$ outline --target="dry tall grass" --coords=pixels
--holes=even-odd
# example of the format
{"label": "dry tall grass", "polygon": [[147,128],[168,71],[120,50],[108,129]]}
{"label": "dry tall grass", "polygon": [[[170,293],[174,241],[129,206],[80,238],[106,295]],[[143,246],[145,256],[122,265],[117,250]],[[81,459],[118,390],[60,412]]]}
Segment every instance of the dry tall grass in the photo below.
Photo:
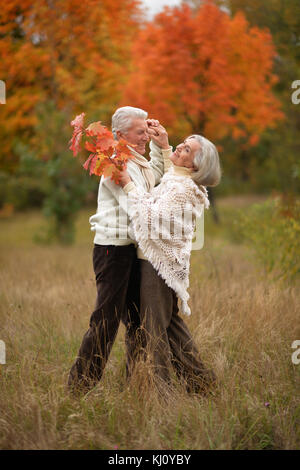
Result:
{"label": "dry tall grass", "polygon": [[200,349],[203,361],[217,373],[219,383],[212,396],[204,397],[187,394],[179,385],[166,403],[140,386],[137,379],[125,385],[124,348],[124,329],[121,327],[102,381],[93,391],[83,398],[77,399],[66,393],[66,382],[69,369],[75,357],[94,305],[95,291],[92,263],[92,234],[88,233],[87,213],[81,215],[78,241],[72,248],[35,246],[30,240],[33,228],[41,221],[37,214],[24,215],[1,223],[0,248],[0,338],[6,342],[7,364],[1,366],[0,387],[0,448],[5,449],[292,449],[300,447],[300,408],[299,401],[300,365],[291,364],[292,342],[300,337],[299,312],[299,287],[275,283],[262,276],[244,246],[230,243],[220,236],[211,237],[206,233],[205,248],[192,256],[191,281],[191,302],[192,316],[186,320]]}

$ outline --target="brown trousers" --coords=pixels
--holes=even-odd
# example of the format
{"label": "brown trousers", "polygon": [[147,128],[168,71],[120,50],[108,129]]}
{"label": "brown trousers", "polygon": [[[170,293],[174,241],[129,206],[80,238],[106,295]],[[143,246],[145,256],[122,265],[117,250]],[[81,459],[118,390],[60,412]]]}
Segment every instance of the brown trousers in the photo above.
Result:
{"label": "brown trousers", "polygon": [[137,259],[135,246],[132,244],[124,246],[104,245],[94,245],[93,256],[93,265],[96,279],[97,297],[95,308],[91,316],[89,327],[83,338],[77,357],[70,371],[68,382],[70,388],[79,388],[88,389],[96,384],[100,380],[117,334],[121,320],[126,328],[125,340],[127,356],[126,370],[129,377],[136,351],[136,332],[140,324],[139,313],[139,264]]}
{"label": "brown trousers", "polygon": [[206,368],[200,358],[198,350],[188,328],[178,313],[178,300],[175,293],[158,274],[149,261],[140,260],[140,274],[141,278],[140,293],[140,310],[142,338],[144,353],[144,357],[147,357],[152,365],[154,374],[161,379],[159,383],[169,383],[171,365],[175,370],[177,376],[190,392],[205,392],[210,385],[215,382],[214,372]]}
{"label": "brown trousers", "polygon": [[137,259],[135,245],[121,246],[105,246],[95,245],[93,253],[93,265],[96,278],[97,296],[95,308],[91,316],[89,328],[84,336],[76,359],[70,371],[68,382],[69,387],[86,390],[94,386],[101,378],[119,328],[120,320],[124,323],[126,330],[125,338],[126,350],[126,370],[128,379],[131,374],[138,357],[150,358],[154,373],[161,383],[170,383],[170,367],[173,366],[177,375],[186,386],[188,390],[197,392],[202,391],[216,379],[213,372],[206,369],[201,360],[196,346],[186,325],[178,314],[177,297],[174,291],[170,289],[148,261]]}

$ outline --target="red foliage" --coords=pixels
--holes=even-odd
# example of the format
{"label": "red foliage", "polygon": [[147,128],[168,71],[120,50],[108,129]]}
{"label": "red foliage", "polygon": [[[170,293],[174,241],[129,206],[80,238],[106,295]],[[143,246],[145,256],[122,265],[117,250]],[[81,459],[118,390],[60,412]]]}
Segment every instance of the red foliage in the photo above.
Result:
{"label": "red foliage", "polygon": [[120,172],[126,168],[128,159],[134,158],[128,147],[129,143],[123,139],[119,141],[114,140],[112,132],[110,131],[98,121],[91,123],[85,130],[83,125],[85,113],[81,113],[70,123],[74,128],[73,134],[69,144],[69,148],[76,157],[81,148],[81,141],[84,136],[92,140],[86,140],[84,147],[91,153],[83,165],[84,169],[89,170],[90,175],[94,174],[98,176],[109,177],[118,185]]}
{"label": "red foliage", "polygon": [[5,82],[7,91],[6,105],[0,106],[0,164],[14,169],[19,162],[13,146],[14,137],[19,136],[22,141],[35,146],[39,152],[39,145],[35,139],[37,120],[36,105],[53,102],[56,109],[66,112],[66,119],[84,109],[93,115],[97,112],[103,121],[111,116],[111,112],[120,98],[120,77],[126,77],[130,64],[130,46],[140,22],[139,2],[135,0],[63,0],[7,0],[1,1],[0,16],[0,79]]}
{"label": "red foliage", "polygon": [[262,131],[267,127],[273,126],[283,116],[278,102],[272,92],[272,87],[277,78],[272,74],[272,62],[275,52],[269,31],[250,28],[243,14],[239,13],[233,19],[212,3],[205,3],[194,13],[186,4],[179,8],[167,8],[140,32],[133,47],[133,71],[125,90],[121,104],[128,103],[146,109],[160,120],[168,127],[171,136],[181,138],[191,133],[201,133],[217,142],[228,135],[237,139],[243,138],[247,145],[255,145]]}

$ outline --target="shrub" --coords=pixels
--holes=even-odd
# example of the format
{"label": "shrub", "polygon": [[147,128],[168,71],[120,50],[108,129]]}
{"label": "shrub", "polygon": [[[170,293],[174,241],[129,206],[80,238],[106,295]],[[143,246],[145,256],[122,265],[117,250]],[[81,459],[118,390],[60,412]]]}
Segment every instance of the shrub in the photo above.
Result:
{"label": "shrub", "polygon": [[268,273],[270,273],[276,278],[292,280],[299,276],[300,271],[300,201],[293,196],[281,196],[265,202],[261,204],[254,204],[246,214],[239,211],[238,219],[236,222],[236,229],[239,230],[244,241],[252,246],[258,258],[262,263]]}

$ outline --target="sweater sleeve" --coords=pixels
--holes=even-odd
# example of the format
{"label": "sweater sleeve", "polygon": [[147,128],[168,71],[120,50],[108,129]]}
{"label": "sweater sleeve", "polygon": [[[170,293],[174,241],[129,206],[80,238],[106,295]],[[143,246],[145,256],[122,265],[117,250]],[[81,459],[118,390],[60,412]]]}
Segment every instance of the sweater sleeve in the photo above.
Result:
{"label": "sweater sleeve", "polygon": [[170,159],[170,157],[172,153],[172,147],[168,148],[170,149],[162,149],[162,153],[164,160],[164,173],[166,173],[173,165],[173,164]]}
{"label": "sweater sleeve", "polygon": [[136,187],[135,183],[132,181],[130,181],[130,182],[126,184],[123,188],[124,192],[127,194],[131,191],[135,189]]}
{"label": "sweater sleeve", "polygon": [[160,181],[165,171],[164,167],[165,163],[165,152],[169,152],[172,148],[165,150],[162,149],[152,141],[150,141],[150,160],[149,162],[155,177],[155,185],[157,185]]}
{"label": "sweater sleeve", "polygon": [[[104,179],[102,184],[106,189],[111,199],[111,200],[115,200],[115,207],[119,206],[129,217],[129,212],[131,201],[128,197],[129,192],[137,187],[135,182],[133,180],[136,176],[133,169],[128,167],[128,172],[132,180],[123,188],[117,184],[108,177]],[[146,189],[145,191],[141,186],[140,189],[141,191],[146,193]]]}

